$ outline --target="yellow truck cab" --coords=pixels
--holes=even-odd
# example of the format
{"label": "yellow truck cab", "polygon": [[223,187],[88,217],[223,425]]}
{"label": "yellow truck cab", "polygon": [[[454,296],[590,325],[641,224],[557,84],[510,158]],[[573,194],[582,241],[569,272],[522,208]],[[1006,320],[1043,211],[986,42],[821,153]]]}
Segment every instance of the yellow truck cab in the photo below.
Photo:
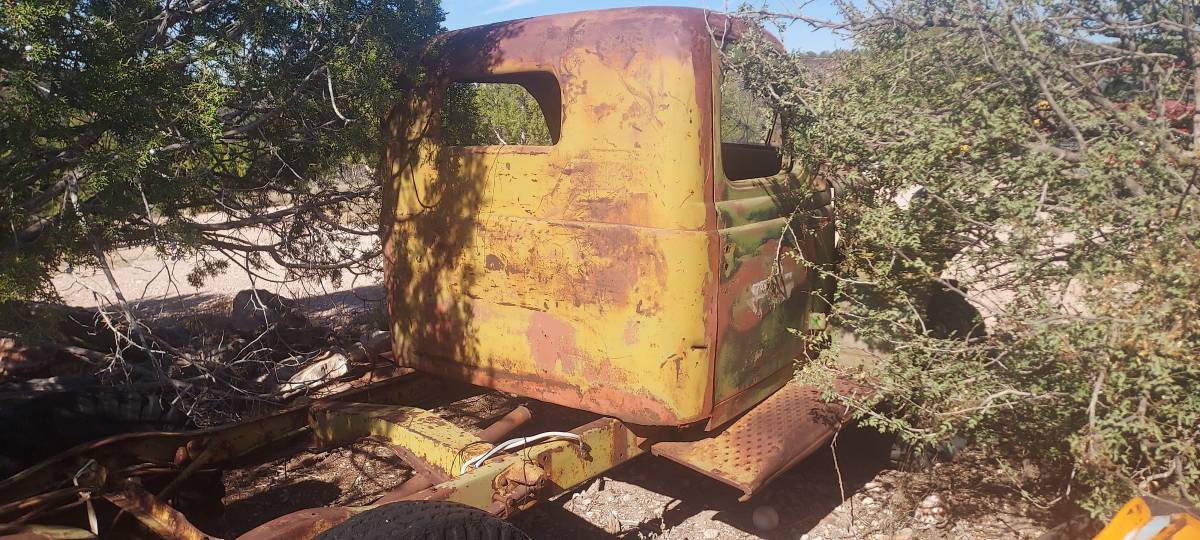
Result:
{"label": "yellow truck cab", "polygon": [[[722,132],[721,42],[731,42],[746,30],[706,10],[683,8],[633,8],[555,15],[470,28],[445,34],[429,48],[426,78],[384,121],[388,141],[383,164],[385,199],[383,217],[386,275],[394,356],[402,365],[643,425],[678,426],[700,423],[714,429],[765,399],[791,379],[797,362],[805,357],[804,342],[791,333],[821,323],[831,285],[821,274],[833,261],[833,221],[828,195],[781,170],[777,131],[751,143]],[[442,106],[448,89],[455,84],[519,84],[539,105],[550,137],[544,144],[450,144]],[[801,213],[785,236],[783,226],[795,208],[778,202],[785,191],[806,190]]]}

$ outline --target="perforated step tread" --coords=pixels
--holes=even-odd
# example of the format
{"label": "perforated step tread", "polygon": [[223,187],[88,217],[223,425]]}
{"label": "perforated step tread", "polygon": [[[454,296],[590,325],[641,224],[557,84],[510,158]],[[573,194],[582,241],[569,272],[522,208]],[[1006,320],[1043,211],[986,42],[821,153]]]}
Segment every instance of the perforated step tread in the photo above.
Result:
{"label": "perforated step tread", "polygon": [[[848,416],[846,406],[821,401],[821,390],[791,381],[714,436],[695,441],[675,441],[654,443],[651,448],[653,454],[668,458],[742,490],[746,499],[777,476],[822,447],[844,423]],[[838,393],[863,393],[861,388],[849,383],[838,383]]]}

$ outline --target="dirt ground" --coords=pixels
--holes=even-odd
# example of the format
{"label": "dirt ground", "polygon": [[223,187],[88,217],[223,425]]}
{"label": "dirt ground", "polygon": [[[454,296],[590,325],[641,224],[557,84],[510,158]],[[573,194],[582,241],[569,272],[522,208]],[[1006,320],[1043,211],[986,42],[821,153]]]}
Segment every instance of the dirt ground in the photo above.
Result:
{"label": "dirt ground", "polygon": [[[255,272],[258,276],[251,276],[236,268],[217,277],[208,279],[199,288],[189,284],[186,277],[195,265],[187,260],[161,262],[153,248],[135,248],[116,251],[110,255],[110,265],[117,283],[132,306],[149,315],[161,313],[177,313],[229,303],[230,299],[239,291],[251,288],[263,289],[300,302],[310,317],[339,321],[381,308],[383,296],[378,277],[347,276],[339,285],[328,281],[314,282],[281,282],[285,276],[281,269],[268,266]],[[114,303],[115,296],[104,275],[97,269],[64,267],[52,280],[64,304],[81,307],[93,307]]]}
{"label": "dirt ground", "polygon": [[[805,460],[745,503],[738,502],[739,491],[664,459],[647,455],[518,516],[514,522],[536,539],[580,538],[753,539],[967,539],[1036,538],[1060,520],[1026,502],[999,477],[995,467],[969,452],[921,472],[903,472],[889,467],[890,440],[867,429],[851,428],[838,435],[836,454],[828,447]],[[273,517],[313,506],[368,504],[412,474],[384,445],[362,441],[346,447],[327,450],[292,448],[220,475],[223,513],[197,523],[206,529],[231,537]],[[370,280],[282,286],[233,271],[197,289],[183,279],[190,268],[184,260],[164,266],[150,251],[131,250],[116,254],[113,270],[126,296],[141,309],[166,313],[224,305],[235,292],[255,286],[296,299],[313,315],[333,321],[367,317],[381,311],[382,288]],[[67,304],[93,307],[112,295],[101,273],[66,268],[54,281]],[[913,518],[919,503],[934,493],[942,500],[945,518],[932,526]]]}

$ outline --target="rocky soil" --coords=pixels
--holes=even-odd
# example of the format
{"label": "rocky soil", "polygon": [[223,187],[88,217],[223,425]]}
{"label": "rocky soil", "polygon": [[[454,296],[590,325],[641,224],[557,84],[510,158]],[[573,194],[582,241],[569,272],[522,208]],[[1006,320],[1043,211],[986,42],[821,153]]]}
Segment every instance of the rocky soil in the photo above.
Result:
{"label": "rocky soil", "polygon": [[[866,429],[852,428],[839,435],[838,467],[843,472],[839,482],[830,448],[813,455],[743,504],[737,501],[740,492],[668,461],[646,457],[580,489],[533,510],[516,521],[536,539],[564,538],[769,539],[837,540],[841,539],[964,539],[1037,538],[1056,523],[1055,517],[1027,503],[995,477],[992,468],[969,453],[923,472],[903,472],[888,467],[889,440]],[[935,493],[943,500],[944,516],[932,521],[915,517],[922,501]]]}

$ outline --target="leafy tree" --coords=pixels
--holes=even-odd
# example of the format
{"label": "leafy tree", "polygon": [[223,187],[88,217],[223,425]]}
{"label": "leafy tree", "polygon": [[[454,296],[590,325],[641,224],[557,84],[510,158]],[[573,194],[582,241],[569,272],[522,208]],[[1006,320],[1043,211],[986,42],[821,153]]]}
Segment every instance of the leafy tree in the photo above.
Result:
{"label": "leafy tree", "polygon": [[200,257],[203,262],[190,278],[197,281],[234,263],[252,272],[270,260],[299,276],[337,277],[343,269],[364,270],[376,261],[378,184],[363,163],[373,163],[379,147],[378,119],[403,88],[403,80],[424,42],[439,30],[442,13],[436,0],[291,0],[284,2],[241,0],[81,0],[7,1],[0,10],[0,219],[0,300],[54,299],[47,277],[62,263],[104,265],[103,253],[115,247],[153,244],[164,257]]}
{"label": "leafy tree", "polygon": [[838,346],[800,374],[814,382],[830,376],[858,377],[877,391],[871,400],[845,399],[865,422],[898,432],[911,441],[935,447],[962,433],[998,460],[1030,498],[1048,504],[1071,500],[1098,516],[1135,493],[1153,493],[1196,502],[1200,497],[1200,307],[1200,226],[1197,101],[1200,97],[1200,15],[1194,2],[895,0],[860,10],[845,3],[841,22],[746,8],[742,14],[756,23],[807,24],[848,32],[857,45],[831,72],[815,77],[800,55],[784,55],[753,39],[737,44],[742,52],[725,56],[754,90],[788,117],[788,151],[802,174],[828,179],[836,186],[843,260],[835,276],[839,284],[834,320],[878,351],[877,362],[857,371],[837,365]]}

